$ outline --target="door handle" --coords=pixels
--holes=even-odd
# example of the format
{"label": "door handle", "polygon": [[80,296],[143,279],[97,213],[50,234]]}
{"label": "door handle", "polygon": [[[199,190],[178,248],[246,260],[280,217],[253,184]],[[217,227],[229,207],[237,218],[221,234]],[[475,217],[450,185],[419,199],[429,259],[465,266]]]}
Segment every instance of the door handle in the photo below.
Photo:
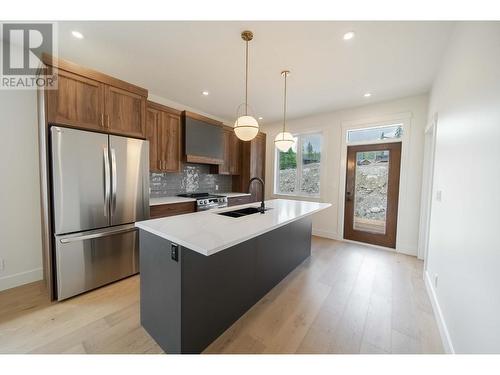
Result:
{"label": "door handle", "polygon": [[111,178],[110,174],[109,151],[107,147],[104,147],[103,150],[104,173],[104,216],[107,217],[108,215],[109,210],[110,190],[110,178]]}
{"label": "door handle", "polygon": [[116,208],[116,197],[117,177],[116,156],[115,150],[112,147],[111,152],[111,214],[112,216]]}
{"label": "door handle", "polygon": [[60,239],[60,243],[69,243],[78,241],[82,241],[92,239],[105,237],[129,232],[134,231],[137,229],[135,228],[123,228],[121,229],[111,230],[109,231],[91,234],[85,235],[66,238]]}

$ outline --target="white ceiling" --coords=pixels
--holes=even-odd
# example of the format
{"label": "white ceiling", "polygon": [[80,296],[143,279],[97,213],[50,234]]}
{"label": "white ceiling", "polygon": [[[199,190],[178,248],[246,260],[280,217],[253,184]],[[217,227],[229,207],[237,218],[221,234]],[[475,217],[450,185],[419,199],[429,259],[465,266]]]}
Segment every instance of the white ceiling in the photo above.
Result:
{"label": "white ceiling", "polygon": [[[249,29],[254,32],[254,39],[250,44],[249,104],[254,108],[255,116],[264,116],[264,123],[280,120],[282,116],[283,79],[279,73],[284,69],[292,70],[288,82],[288,117],[292,118],[427,92],[430,88],[453,26],[450,22],[277,22],[63,22],[59,23],[59,56],[101,71],[149,89],[151,93],[230,121],[235,119],[237,106],[244,101],[244,43],[239,36],[242,30]],[[356,37],[348,42],[343,40],[343,33],[354,30]],[[79,30],[86,37],[79,41],[70,34],[72,30]],[[373,96],[367,99],[362,95],[369,90]],[[210,91],[210,96],[200,95],[203,90]]]}

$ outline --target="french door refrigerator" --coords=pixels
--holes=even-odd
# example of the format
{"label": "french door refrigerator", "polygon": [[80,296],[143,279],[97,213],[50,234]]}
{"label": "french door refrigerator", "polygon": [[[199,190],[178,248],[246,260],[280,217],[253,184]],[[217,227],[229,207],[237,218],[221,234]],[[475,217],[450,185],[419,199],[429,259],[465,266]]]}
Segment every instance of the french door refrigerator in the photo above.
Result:
{"label": "french door refrigerator", "polygon": [[57,299],[62,300],[83,292],[131,275],[139,271],[139,252],[137,231],[133,222],[149,218],[149,145],[147,141],[55,126],[51,126],[52,175],[54,244],[55,258]]}

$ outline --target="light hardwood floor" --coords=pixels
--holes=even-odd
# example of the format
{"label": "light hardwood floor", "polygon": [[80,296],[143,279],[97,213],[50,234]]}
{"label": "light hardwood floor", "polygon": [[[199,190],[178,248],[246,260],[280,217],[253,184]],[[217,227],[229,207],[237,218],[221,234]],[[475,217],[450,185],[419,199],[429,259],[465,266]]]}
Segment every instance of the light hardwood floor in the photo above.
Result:
{"label": "light hardwood floor", "polygon": [[[205,353],[442,353],[441,341],[422,277],[423,264],[415,258],[359,245],[313,237],[312,256],[291,273],[205,350]],[[141,326],[139,320],[139,275],[59,303],[47,303],[40,283],[36,283],[0,293],[0,353],[164,353]]]}

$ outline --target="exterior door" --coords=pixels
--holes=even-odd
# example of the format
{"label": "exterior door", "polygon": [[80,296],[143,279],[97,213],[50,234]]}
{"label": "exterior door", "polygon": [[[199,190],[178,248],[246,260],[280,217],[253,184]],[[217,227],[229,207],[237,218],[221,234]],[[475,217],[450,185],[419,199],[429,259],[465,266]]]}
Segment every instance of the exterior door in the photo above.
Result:
{"label": "exterior door", "polygon": [[344,228],[344,238],[348,239],[392,248],[396,246],[397,221],[401,154],[401,142],[369,145],[349,146],[347,150],[347,169],[345,195]]}

